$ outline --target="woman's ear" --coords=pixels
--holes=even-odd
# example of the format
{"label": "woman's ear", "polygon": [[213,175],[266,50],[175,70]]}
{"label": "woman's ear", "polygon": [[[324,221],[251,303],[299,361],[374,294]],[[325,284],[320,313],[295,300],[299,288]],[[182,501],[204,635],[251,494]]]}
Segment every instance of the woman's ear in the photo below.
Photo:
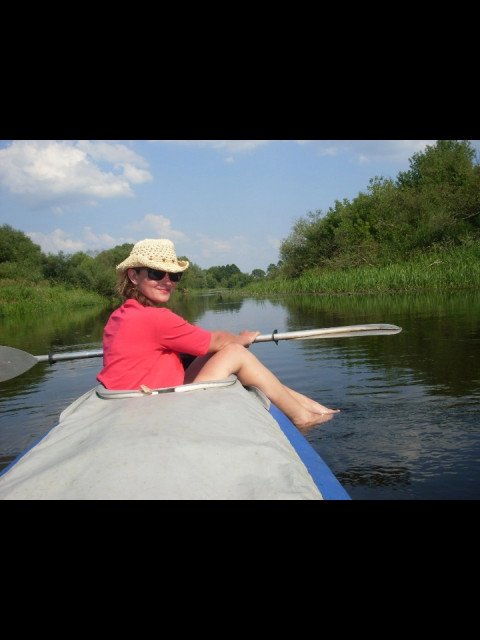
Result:
{"label": "woman's ear", "polygon": [[130,281],[135,285],[139,284],[138,283],[138,275],[137,271],[133,268],[129,268],[127,271],[127,274]]}

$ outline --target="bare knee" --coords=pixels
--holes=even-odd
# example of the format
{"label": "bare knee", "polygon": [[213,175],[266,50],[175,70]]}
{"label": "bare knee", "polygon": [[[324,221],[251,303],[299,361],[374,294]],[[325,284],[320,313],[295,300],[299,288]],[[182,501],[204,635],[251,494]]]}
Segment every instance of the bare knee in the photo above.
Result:
{"label": "bare knee", "polygon": [[246,348],[239,344],[231,343],[226,345],[216,353],[220,354],[238,357],[240,357],[246,353]]}
{"label": "bare knee", "polygon": [[241,345],[233,343],[230,343],[221,348],[219,351],[214,354],[212,359],[217,362],[228,363],[229,368],[232,368],[232,372],[240,368],[245,361],[250,355],[245,347]]}

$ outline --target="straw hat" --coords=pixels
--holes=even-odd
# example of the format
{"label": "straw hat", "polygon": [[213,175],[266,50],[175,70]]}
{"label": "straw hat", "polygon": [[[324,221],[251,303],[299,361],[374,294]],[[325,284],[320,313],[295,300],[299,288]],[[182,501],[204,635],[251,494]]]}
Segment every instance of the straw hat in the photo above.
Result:
{"label": "straw hat", "polygon": [[175,273],[185,271],[189,265],[189,261],[178,261],[173,242],[167,239],[145,239],[135,244],[129,256],[115,268],[118,275],[122,275],[127,269],[132,268],[143,267]]}

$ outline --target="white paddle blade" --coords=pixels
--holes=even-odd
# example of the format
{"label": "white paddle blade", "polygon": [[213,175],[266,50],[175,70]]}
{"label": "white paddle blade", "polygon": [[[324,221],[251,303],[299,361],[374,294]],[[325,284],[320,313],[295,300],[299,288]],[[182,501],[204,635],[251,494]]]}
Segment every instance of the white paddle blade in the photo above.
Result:
{"label": "white paddle blade", "polygon": [[337,338],[367,336],[380,335],[393,335],[402,331],[402,328],[391,324],[367,324],[363,325],[355,325],[340,327],[317,329],[260,335],[256,338],[254,342],[262,342],[284,340],[315,339],[322,338]]}
{"label": "white paddle blade", "polygon": [[0,346],[0,383],[18,376],[25,372],[35,365],[38,361],[36,357],[28,353],[12,347]]}

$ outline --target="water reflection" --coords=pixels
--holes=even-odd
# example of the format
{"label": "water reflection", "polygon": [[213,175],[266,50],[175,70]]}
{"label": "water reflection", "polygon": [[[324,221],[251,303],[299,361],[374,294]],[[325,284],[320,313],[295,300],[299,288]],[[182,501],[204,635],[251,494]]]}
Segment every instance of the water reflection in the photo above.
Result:
{"label": "water reflection", "polygon": [[406,467],[385,467],[378,465],[372,465],[366,469],[359,467],[350,467],[347,473],[342,473],[337,476],[341,484],[348,485],[372,487],[391,487],[406,486],[410,484],[410,473]]}
{"label": "water reflection", "polygon": [[[370,361],[372,367],[378,362],[378,350],[381,343],[382,359],[382,369],[388,371],[393,367],[397,376],[406,370],[413,375],[415,383],[425,385],[426,392],[456,395],[477,391],[480,377],[477,359],[480,352],[479,318],[480,306],[480,292],[439,292],[406,295],[320,296],[295,296],[283,298],[282,302],[289,310],[289,331],[299,327],[308,328],[377,322],[391,322],[403,327],[403,332],[387,342],[384,337],[339,341],[334,345],[322,344],[322,348],[332,348],[347,361],[362,358]],[[305,342],[305,350],[310,347]]]}
{"label": "water reflection", "polygon": [[97,349],[101,344],[103,333],[103,327],[112,311],[90,307],[68,312],[64,314],[57,313],[49,315],[34,315],[23,318],[2,318],[0,326],[0,344],[21,349],[35,355],[47,354],[51,351],[67,346],[84,344],[88,346],[95,345]]}

